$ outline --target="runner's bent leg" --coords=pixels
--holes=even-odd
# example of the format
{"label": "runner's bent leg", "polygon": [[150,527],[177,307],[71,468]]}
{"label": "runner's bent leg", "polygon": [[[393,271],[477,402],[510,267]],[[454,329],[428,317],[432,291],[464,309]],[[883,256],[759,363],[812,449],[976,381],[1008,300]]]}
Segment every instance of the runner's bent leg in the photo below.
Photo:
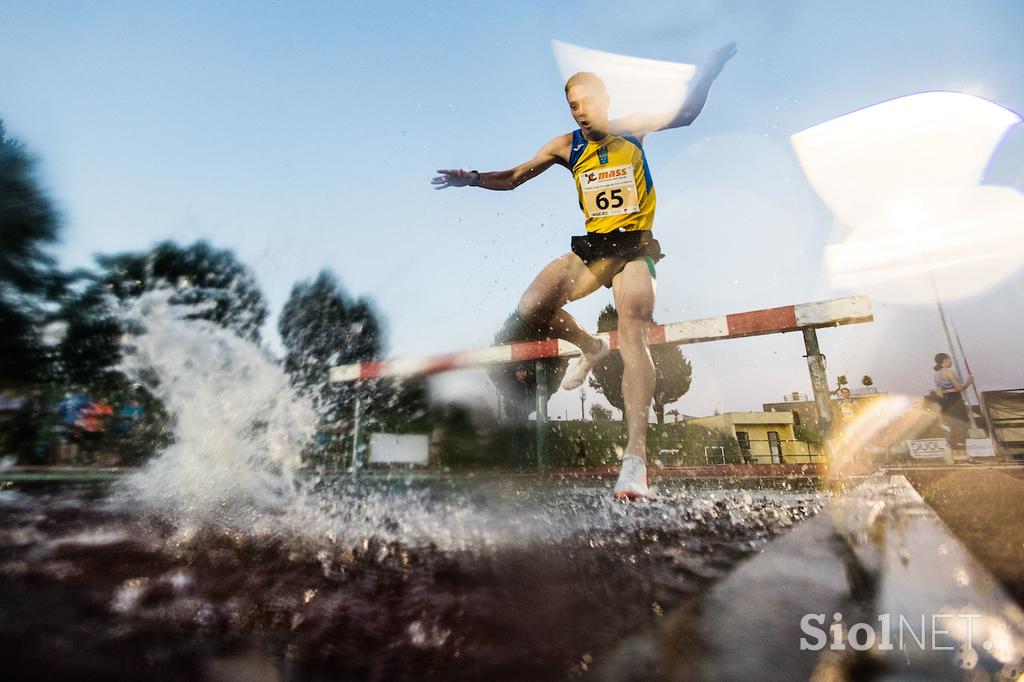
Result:
{"label": "runner's bent leg", "polygon": [[624,364],[622,389],[628,432],[628,441],[624,453],[638,456],[646,461],[646,438],[648,426],[649,410],[655,387],[655,369],[648,347],[646,335],[652,320],[655,297],[655,283],[643,259],[631,261],[613,280],[613,292],[618,315],[618,333],[619,349]]}
{"label": "runner's bent leg", "polygon": [[583,297],[600,288],[600,283],[577,255],[568,253],[552,261],[540,272],[521,297],[517,310],[522,319],[555,338],[564,339],[577,346],[586,353],[592,353],[600,348],[600,341],[580,326],[576,320],[561,307],[567,303]]}

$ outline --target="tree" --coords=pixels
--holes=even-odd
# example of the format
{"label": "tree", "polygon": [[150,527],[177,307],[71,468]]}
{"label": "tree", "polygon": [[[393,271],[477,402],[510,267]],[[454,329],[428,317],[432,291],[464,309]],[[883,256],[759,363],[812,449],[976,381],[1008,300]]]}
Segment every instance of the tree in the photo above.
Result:
{"label": "tree", "polygon": [[97,283],[121,301],[161,287],[170,287],[176,289],[170,303],[191,304],[209,304],[208,309],[195,315],[232,330],[242,337],[255,342],[260,341],[260,329],[268,314],[267,304],[251,270],[239,261],[233,251],[215,248],[205,241],[198,241],[185,247],[166,240],[147,252],[121,254],[95,257],[102,273]]}
{"label": "tree", "polygon": [[121,339],[125,331],[102,285],[92,284],[79,293],[71,295],[61,308],[59,314],[64,324],[64,333],[57,347],[57,355],[61,379],[67,384],[113,390],[123,387],[126,379],[116,368],[121,358]]}
{"label": "tree", "polygon": [[169,301],[175,304],[205,304],[193,317],[210,320],[253,342],[259,342],[261,326],[268,313],[266,302],[251,271],[239,261],[232,251],[216,249],[203,240],[184,247],[167,240],[148,251],[96,256],[97,269],[80,275],[77,289],[64,300],[59,317],[66,323],[65,335],[59,345],[58,354],[65,380],[84,385],[109,385],[123,380],[115,368],[121,357],[121,339],[126,331],[113,304],[128,301],[158,288],[171,288],[174,292]]}
{"label": "tree", "polygon": [[331,273],[324,270],[311,282],[302,282],[295,285],[280,315],[278,329],[286,350],[284,365],[296,386],[303,390],[323,387],[329,366],[367,361],[382,356],[384,345],[384,332],[370,303],[364,300],[352,301]]}
{"label": "tree", "polygon": [[59,217],[50,199],[41,188],[35,173],[35,163],[22,144],[6,135],[4,124],[0,119],[0,331],[0,381],[7,383],[27,383],[43,380],[49,371],[49,355],[42,342],[42,328],[49,319],[50,311],[47,304],[59,296],[64,282],[53,257],[46,249],[57,242],[60,225]]}
{"label": "tree", "polygon": [[612,411],[598,404],[591,404],[590,413],[592,420],[596,422],[601,421],[610,421],[612,418]]}
{"label": "tree", "polygon": [[[536,377],[535,361],[520,363],[511,363],[493,366],[488,371],[489,377],[501,394],[510,414],[522,415],[523,420],[534,409],[535,395],[537,382]],[[523,321],[518,312],[513,312],[506,319],[494,337],[494,344],[502,344],[545,340],[549,335],[543,330],[537,329]],[[560,357],[543,359],[548,396],[557,391],[568,364],[568,359]],[[525,365],[526,378],[524,383],[520,383],[515,376],[516,368]]]}
{"label": "tree", "polygon": [[845,374],[837,376],[837,385],[836,394],[844,387],[848,385],[848,381],[847,376]]}
{"label": "tree", "polygon": [[402,380],[386,379],[346,383],[330,383],[329,370],[332,366],[381,359],[385,348],[385,332],[379,316],[371,302],[365,299],[352,300],[329,271],[324,270],[315,280],[296,284],[280,315],[278,327],[285,350],[284,366],[298,390],[312,398],[326,420],[335,422],[349,418],[355,398],[360,398],[367,418],[396,429],[425,416],[427,397],[426,383],[420,378]]}
{"label": "tree", "polygon": [[873,387],[873,378],[869,375],[864,375],[861,380],[862,385],[868,388]]}
{"label": "tree", "polygon": [[[689,390],[692,380],[692,365],[682,354],[677,346],[657,346],[651,350],[656,376],[654,395],[654,407],[659,425],[664,423],[665,407],[678,399]],[[590,386],[601,392],[610,403],[623,412],[625,419],[624,404],[621,388],[624,365],[620,353],[613,353],[608,355],[603,363],[595,368],[589,381]],[[608,332],[618,329],[618,317],[616,309],[610,303],[601,311],[597,323],[598,332]]]}
{"label": "tree", "polygon": [[653,399],[658,424],[665,424],[665,407],[680,398],[689,390],[692,380],[692,365],[682,354],[677,346],[660,345],[651,349],[652,358],[655,366],[656,374],[656,381]]}
{"label": "tree", "polygon": [[[610,404],[622,411],[624,420],[624,401],[621,390],[622,379],[624,366],[621,356],[617,351],[607,355],[602,363],[595,367],[589,379],[589,385],[603,394]],[[600,313],[597,322],[597,332],[608,332],[616,330],[618,326],[618,317],[617,312],[613,305],[609,304]]]}

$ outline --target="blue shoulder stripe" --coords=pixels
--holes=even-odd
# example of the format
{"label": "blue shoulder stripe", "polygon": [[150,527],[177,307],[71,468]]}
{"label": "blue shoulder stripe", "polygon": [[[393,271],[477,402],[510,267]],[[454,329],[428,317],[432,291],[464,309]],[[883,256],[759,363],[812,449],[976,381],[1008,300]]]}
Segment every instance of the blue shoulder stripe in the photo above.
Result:
{"label": "blue shoulder stripe", "polygon": [[648,164],[645,153],[639,139],[633,136],[622,136],[628,141],[634,144],[641,152],[646,185],[648,191],[653,190],[653,181]]}
{"label": "blue shoulder stripe", "polygon": [[576,164],[586,147],[588,142],[583,135],[581,129],[577,129],[572,134],[572,139],[570,152],[569,165],[570,170],[574,168]]}

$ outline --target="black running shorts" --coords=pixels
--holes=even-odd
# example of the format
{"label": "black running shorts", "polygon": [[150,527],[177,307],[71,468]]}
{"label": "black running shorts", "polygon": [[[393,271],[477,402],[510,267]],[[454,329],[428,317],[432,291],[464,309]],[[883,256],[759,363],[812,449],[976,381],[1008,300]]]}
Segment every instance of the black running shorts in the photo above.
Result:
{"label": "black running shorts", "polygon": [[653,238],[650,230],[638,230],[636,231],[615,231],[607,233],[589,233],[584,236],[571,237],[571,251],[577,255],[605,287],[611,287],[613,279],[630,261],[644,259],[653,278],[655,274],[654,264],[666,256],[661,251],[659,242]]}

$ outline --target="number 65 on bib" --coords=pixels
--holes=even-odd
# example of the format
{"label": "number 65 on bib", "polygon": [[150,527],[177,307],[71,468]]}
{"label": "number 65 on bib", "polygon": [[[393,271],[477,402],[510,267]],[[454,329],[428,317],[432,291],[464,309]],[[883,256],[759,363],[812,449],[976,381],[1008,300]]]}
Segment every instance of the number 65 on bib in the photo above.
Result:
{"label": "number 65 on bib", "polygon": [[584,206],[587,216],[591,218],[634,213],[639,211],[638,193],[632,165],[623,165],[618,167],[582,172],[579,177]]}

